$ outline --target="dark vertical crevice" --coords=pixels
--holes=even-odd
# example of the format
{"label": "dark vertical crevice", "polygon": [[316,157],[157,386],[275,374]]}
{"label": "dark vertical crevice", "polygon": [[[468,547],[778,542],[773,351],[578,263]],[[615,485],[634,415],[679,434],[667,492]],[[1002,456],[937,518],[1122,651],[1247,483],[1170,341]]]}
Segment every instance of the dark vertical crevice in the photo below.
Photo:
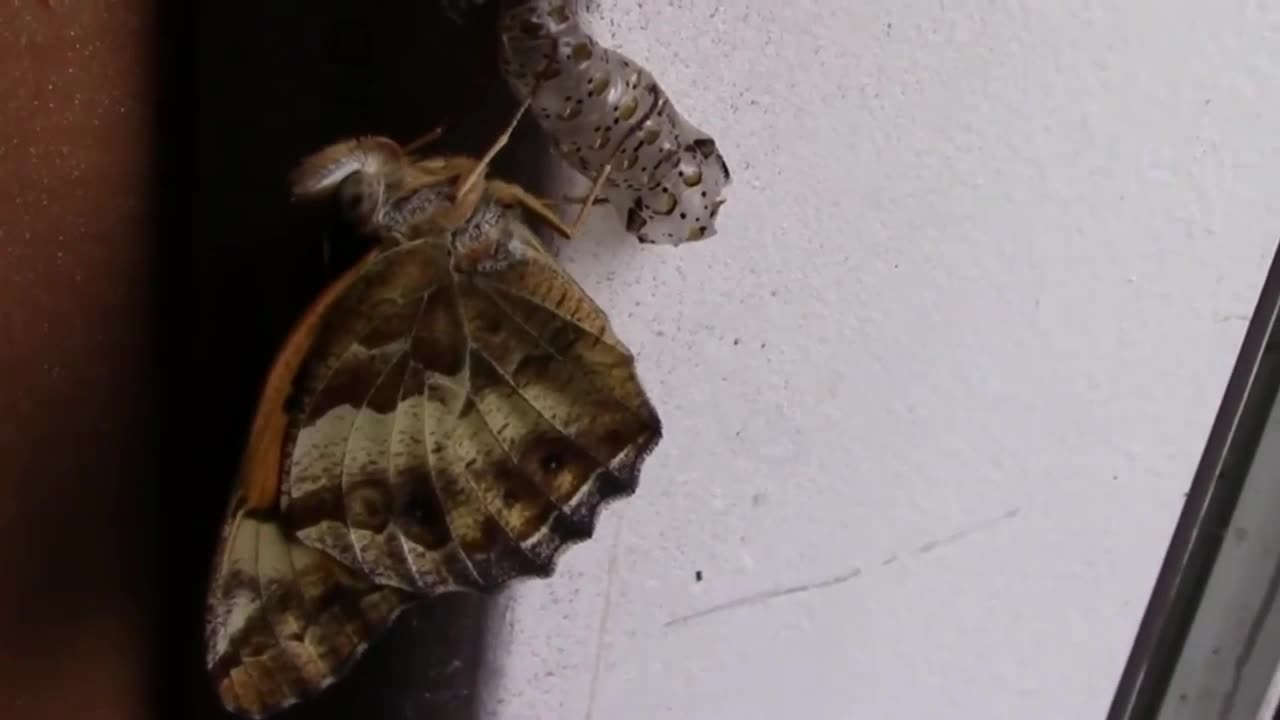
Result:
{"label": "dark vertical crevice", "polygon": [[147,236],[151,256],[147,329],[148,343],[150,481],[139,494],[146,508],[150,574],[146,613],[150,619],[152,718],[180,717],[193,690],[183,661],[196,648],[185,609],[192,590],[187,581],[207,565],[203,540],[192,533],[204,515],[205,492],[195,483],[206,483],[201,435],[208,428],[204,415],[190,401],[204,394],[196,379],[206,369],[195,363],[196,295],[191,291],[199,263],[194,244],[197,158],[193,154],[197,116],[195,18],[192,7],[160,1],[151,3],[152,73],[153,98],[150,139],[149,230]]}
{"label": "dark vertical crevice", "polygon": [[[496,69],[495,8],[478,5],[455,19],[445,15],[437,3],[423,0],[283,0],[268,3],[222,0],[199,3],[194,100],[199,112],[195,130],[193,227],[188,237],[156,240],[190,244],[190,250],[163,255],[166,263],[189,263],[189,282],[165,284],[170,300],[189,306],[190,363],[170,373],[182,407],[169,406],[189,427],[172,429],[184,460],[180,475],[165,480],[183,485],[183,527],[169,523],[189,562],[164,569],[180,596],[171,598],[174,658],[181,658],[182,698],[166,717],[226,718],[209,685],[203,665],[202,617],[209,562],[260,385],[278,345],[301,309],[362,251],[360,242],[338,231],[331,213],[291,205],[285,178],[299,158],[325,144],[353,135],[381,134],[405,143],[441,124],[447,129],[439,150],[480,155],[510,119],[516,105]],[[471,595],[449,595],[406,612],[338,685],[279,716],[291,720],[428,717],[439,720],[473,717],[489,600]],[[537,131],[526,124],[495,164],[495,174],[534,185],[542,178]]]}

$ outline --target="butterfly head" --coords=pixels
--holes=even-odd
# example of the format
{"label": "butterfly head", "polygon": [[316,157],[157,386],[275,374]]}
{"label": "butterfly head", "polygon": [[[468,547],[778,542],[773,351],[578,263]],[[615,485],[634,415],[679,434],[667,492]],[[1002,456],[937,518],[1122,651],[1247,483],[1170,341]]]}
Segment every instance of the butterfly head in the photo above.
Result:
{"label": "butterfly head", "polygon": [[388,186],[402,174],[406,161],[400,146],[387,138],[373,137],[349,140],[331,145],[305,158],[289,177],[294,199],[309,201],[329,199],[335,196],[345,217],[360,228],[368,229],[373,226],[388,197]]}

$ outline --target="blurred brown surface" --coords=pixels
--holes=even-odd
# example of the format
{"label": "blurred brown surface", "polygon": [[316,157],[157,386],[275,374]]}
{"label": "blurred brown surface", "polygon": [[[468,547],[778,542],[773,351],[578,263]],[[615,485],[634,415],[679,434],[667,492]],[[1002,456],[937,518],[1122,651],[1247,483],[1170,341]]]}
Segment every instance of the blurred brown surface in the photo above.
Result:
{"label": "blurred brown surface", "polygon": [[147,368],[150,259],[148,228],[151,31],[146,0],[80,2],[20,0],[0,5],[0,167],[6,186],[0,195],[0,453],[6,471],[0,475],[0,716],[33,719],[83,717],[133,719],[146,716],[148,637],[145,631],[146,538],[134,529],[146,516]]}

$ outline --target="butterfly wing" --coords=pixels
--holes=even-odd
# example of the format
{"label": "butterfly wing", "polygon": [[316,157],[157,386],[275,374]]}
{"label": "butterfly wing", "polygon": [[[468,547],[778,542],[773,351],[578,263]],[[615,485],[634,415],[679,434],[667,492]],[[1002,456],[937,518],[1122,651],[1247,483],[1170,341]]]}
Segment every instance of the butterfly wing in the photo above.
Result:
{"label": "butterfly wing", "polygon": [[402,590],[377,585],[327,555],[301,543],[288,531],[278,510],[278,493],[283,445],[291,418],[286,407],[297,370],[310,357],[316,334],[335,301],[350,290],[372,261],[373,253],[328,288],[308,309],[281,349],[264,389],[216,553],[207,601],[206,632],[207,663],[215,689],[228,710],[247,717],[264,717],[317,693],[338,678],[362,654],[370,639],[387,627],[412,598]]}
{"label": "butterfly wing", "polygon": [[207,628],[207,659],[215,689],[226,708],[245,717],[264,717],[319,692],[339,677],[361,656],[371,639],[386,628],[411,599],[404,591],[374,584],[323,553],[306,546],[289,536],[276,517],[257,514],[242,504],[232,509],[209,598],[209,618]]}
{"label": "butterfly wing", "polygon": [[383,584],[426,596],[452,590],[493,591],[512,578],[549,575],[561,548],[591,536],[598,508],[607,500],[634,492],[642,462],[662,435],[658,417],[639,384],[632,355],[614,334],[604,313],[544,250],[524,224],[510,222],[504,248],[510,262],[478,272],[459,271],[446,246],[435,242],[414,242],[384,254],[369,273],[366,290],[352,297],[353,306],[332,315],[368,320],[336,326],[317,340],[317,354],[333,360],[316,364],[284,480],[283,512],[299,539]]}
{"label": "butterfly wing", "polygon": [[284,343],[264,387],[216,552],[206,609],[206,661],[216,691],[227,709],[249,718],[270,715],[328,687],[361,656],[371,639],[387,627],[413,598],[407,592],[377,584],[295,538],[279,515],[278,494],[284,444],[292,417],[287,408],[298,369],[315,361],[315,336],[325,324],[333,324],[329,310],[345,295],[352,295],[378,256],[372,251],[314,300]]}
{"label": "butterfly wing", "polygon": [[507,217],[503,245],[505,261],[477,272],[461,270],[441,237],[429,237],[372,255],[313,306],[273,368],[223,537],[208,599],[208,663],[226,707],[249,717],[266,715],[320,691],[343,673],[412,600],[452,590],[492,591],[515,578],[550,575],[561,549],[591,536],[602,504],[635,491],[642,463],[661,437],[661,424],[638,379],[633,356],[613,332],[605,314],[552,259],[527,227]]}

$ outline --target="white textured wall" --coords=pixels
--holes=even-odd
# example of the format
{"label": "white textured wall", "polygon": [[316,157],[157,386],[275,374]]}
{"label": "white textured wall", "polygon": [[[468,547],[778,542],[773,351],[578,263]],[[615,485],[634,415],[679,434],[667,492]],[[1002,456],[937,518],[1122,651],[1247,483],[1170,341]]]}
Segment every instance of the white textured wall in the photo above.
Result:
{"label": "white textured wall", "polygon": [[688,118],[717,135],[736,175],[717,238],[699,245],[654,249],[623,239],[609,210],[597,210],[591,236],[566,251],[565,261],[609,311],[634,351],[668,430],[632,501],[610,507],[596,540],[568,552],[555,579],[521,585],[506,597],[487,715],[505,719],[614,719],[1101,718],[1111,696],[1280,230],[1280,4],[1239,0],[1034,1],[614,0],[594,4],[598,34],[654,69]]}

